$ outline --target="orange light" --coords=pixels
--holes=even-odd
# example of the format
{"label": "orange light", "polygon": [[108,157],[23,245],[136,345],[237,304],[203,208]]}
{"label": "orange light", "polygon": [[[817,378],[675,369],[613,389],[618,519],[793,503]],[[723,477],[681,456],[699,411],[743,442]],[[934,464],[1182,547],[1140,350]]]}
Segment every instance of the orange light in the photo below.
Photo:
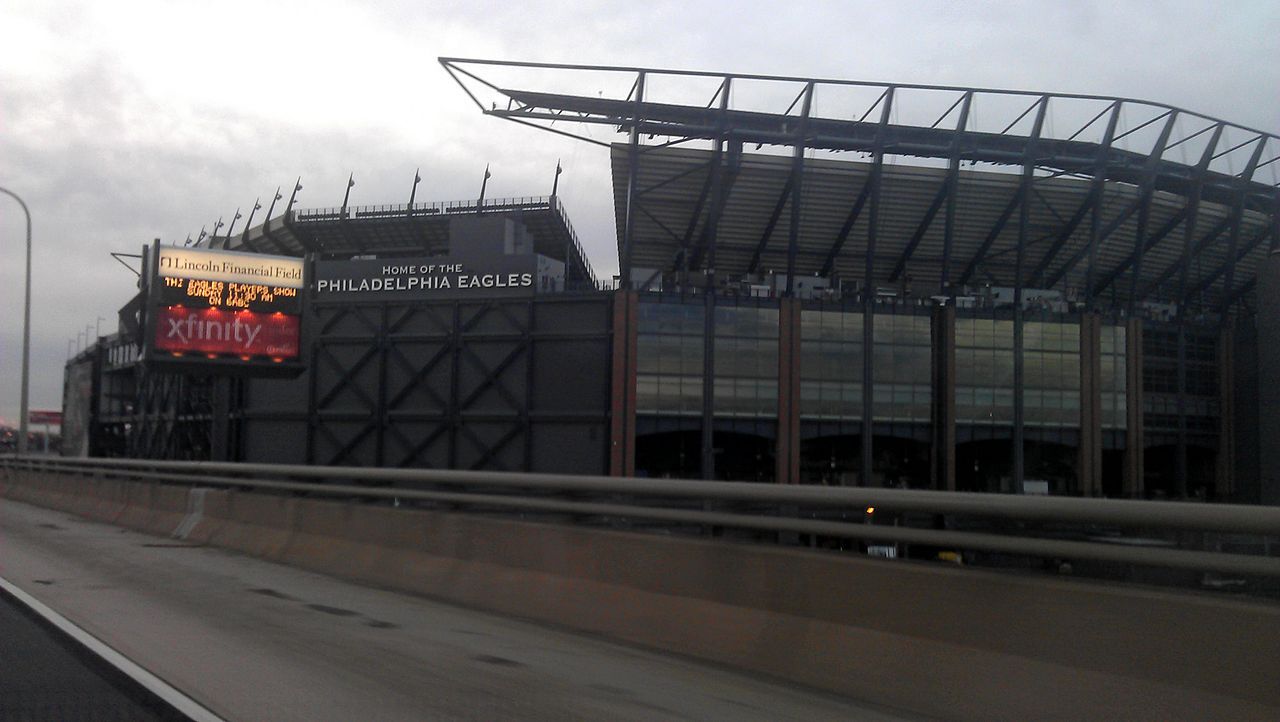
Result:
{"label": "orange light", "polygon": [[272,361],[276,363],[281,363],[285,360],[281,357],[272,357]]}
{"label": "orange light", "polygon": [[875,506],[868,506],[865,510],[867,514],[874,514],[875,510]]}
{"label": "orange light", "polygon": [[272,315],[278,317],[282,317],[284,314],[282,312],[276,311],[278,312],[274,312]]}
{"label": "orange light", "polygon": [[219,356],[217,354],[209,353],[211,354],[206,354],[206,357],[210,359],[215,359]]}
{"label": "orange light", "polygon": [[244,355],[240,356],[240,360],[247,361],[251,360],[251,357],[247,355]]}
{"label": "orange light", "polygon": [[171,352],[171,355],[175,357],[182,357],[184,354],[181,352]]}

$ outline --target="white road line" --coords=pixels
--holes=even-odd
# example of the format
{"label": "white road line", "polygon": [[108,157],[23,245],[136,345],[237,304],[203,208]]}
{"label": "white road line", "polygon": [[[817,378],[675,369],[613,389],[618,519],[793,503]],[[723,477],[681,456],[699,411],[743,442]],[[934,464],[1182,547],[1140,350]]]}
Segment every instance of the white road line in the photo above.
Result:
{"label": "white road line", "polygon": [[33,611],[114,667],[195,722],[222,722],[226,721],[147,670],[99,640],[58,613],[2,577],[0,577],[0,588],[20,601]]}

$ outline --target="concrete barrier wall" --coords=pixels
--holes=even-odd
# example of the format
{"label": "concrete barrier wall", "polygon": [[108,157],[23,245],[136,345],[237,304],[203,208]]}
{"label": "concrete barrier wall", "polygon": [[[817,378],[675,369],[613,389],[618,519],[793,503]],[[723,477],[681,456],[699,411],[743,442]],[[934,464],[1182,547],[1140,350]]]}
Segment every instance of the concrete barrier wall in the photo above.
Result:
{"label": "concrete barrier wall", "polygon": [[197,523],[188,514],[198,506],[189,488],[45,474],[37,477],[10,476],[0,483],[3,495],[159,535],[190,528],[186,538],[325,573],[714,661],[918,713],[953,719],[1280,719],[1280,687],[1273,677],[1280,657],[1280,606],[1260,602],[1070,580],[1040,579],[932,564],[527,522],[223,490],[200,491],[203,507]]}

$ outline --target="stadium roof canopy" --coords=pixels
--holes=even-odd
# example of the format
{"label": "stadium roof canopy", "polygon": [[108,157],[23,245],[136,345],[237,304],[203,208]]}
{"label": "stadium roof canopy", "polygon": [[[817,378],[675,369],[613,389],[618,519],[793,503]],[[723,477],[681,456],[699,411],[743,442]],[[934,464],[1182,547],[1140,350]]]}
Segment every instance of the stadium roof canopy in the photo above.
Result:
{"label": "stadium roof canopy", "polygon": [[293,210],[291,202],[285,213],[239,233],[210,236],[196,244],[224,249],[300,256],[311,252],[325,258],[345,258],[373,254],[383,258],[444,255],[449,252],[450,218],[461,215],[498,214],[517,220],[527,228],[533,239],[535,252],[566,263],[567,279],[596,281],[595,275],[558,198],[544,197],[450,202],[306,209]]}
{"label": "stadium roof canopy", "polygon": [[[1255,266],[1280,240],[1280,137],[1194,112],[1146,101],[1100,96],[651,69],[440,58],[441,64],[485,113],[611,148],[621,269],[713,270],[718,274],[782,273],[831,275],[881,284],[910,281],[921,292],[973,284],[1079,289],[1086,298],[1105,297],[1121,304],[1151,299],[1225,308],[1251,297]],[[592,125],[627,134],[628,143],[611,143],[590,134]]]}

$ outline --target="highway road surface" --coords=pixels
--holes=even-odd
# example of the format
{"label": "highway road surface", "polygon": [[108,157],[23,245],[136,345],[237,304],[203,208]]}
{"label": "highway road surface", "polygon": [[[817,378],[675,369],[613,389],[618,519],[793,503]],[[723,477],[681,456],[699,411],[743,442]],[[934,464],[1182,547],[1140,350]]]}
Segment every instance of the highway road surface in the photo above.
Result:
{"label": "highway road surface", "polygon": [[[748,720],[902,720],[912,716],[712,665],[410,596],[360,586],[209,547],[140,534],[0,498],[0,577],[225,720]],[[56,661],[41,668],[73,675],[72,666]]]}

